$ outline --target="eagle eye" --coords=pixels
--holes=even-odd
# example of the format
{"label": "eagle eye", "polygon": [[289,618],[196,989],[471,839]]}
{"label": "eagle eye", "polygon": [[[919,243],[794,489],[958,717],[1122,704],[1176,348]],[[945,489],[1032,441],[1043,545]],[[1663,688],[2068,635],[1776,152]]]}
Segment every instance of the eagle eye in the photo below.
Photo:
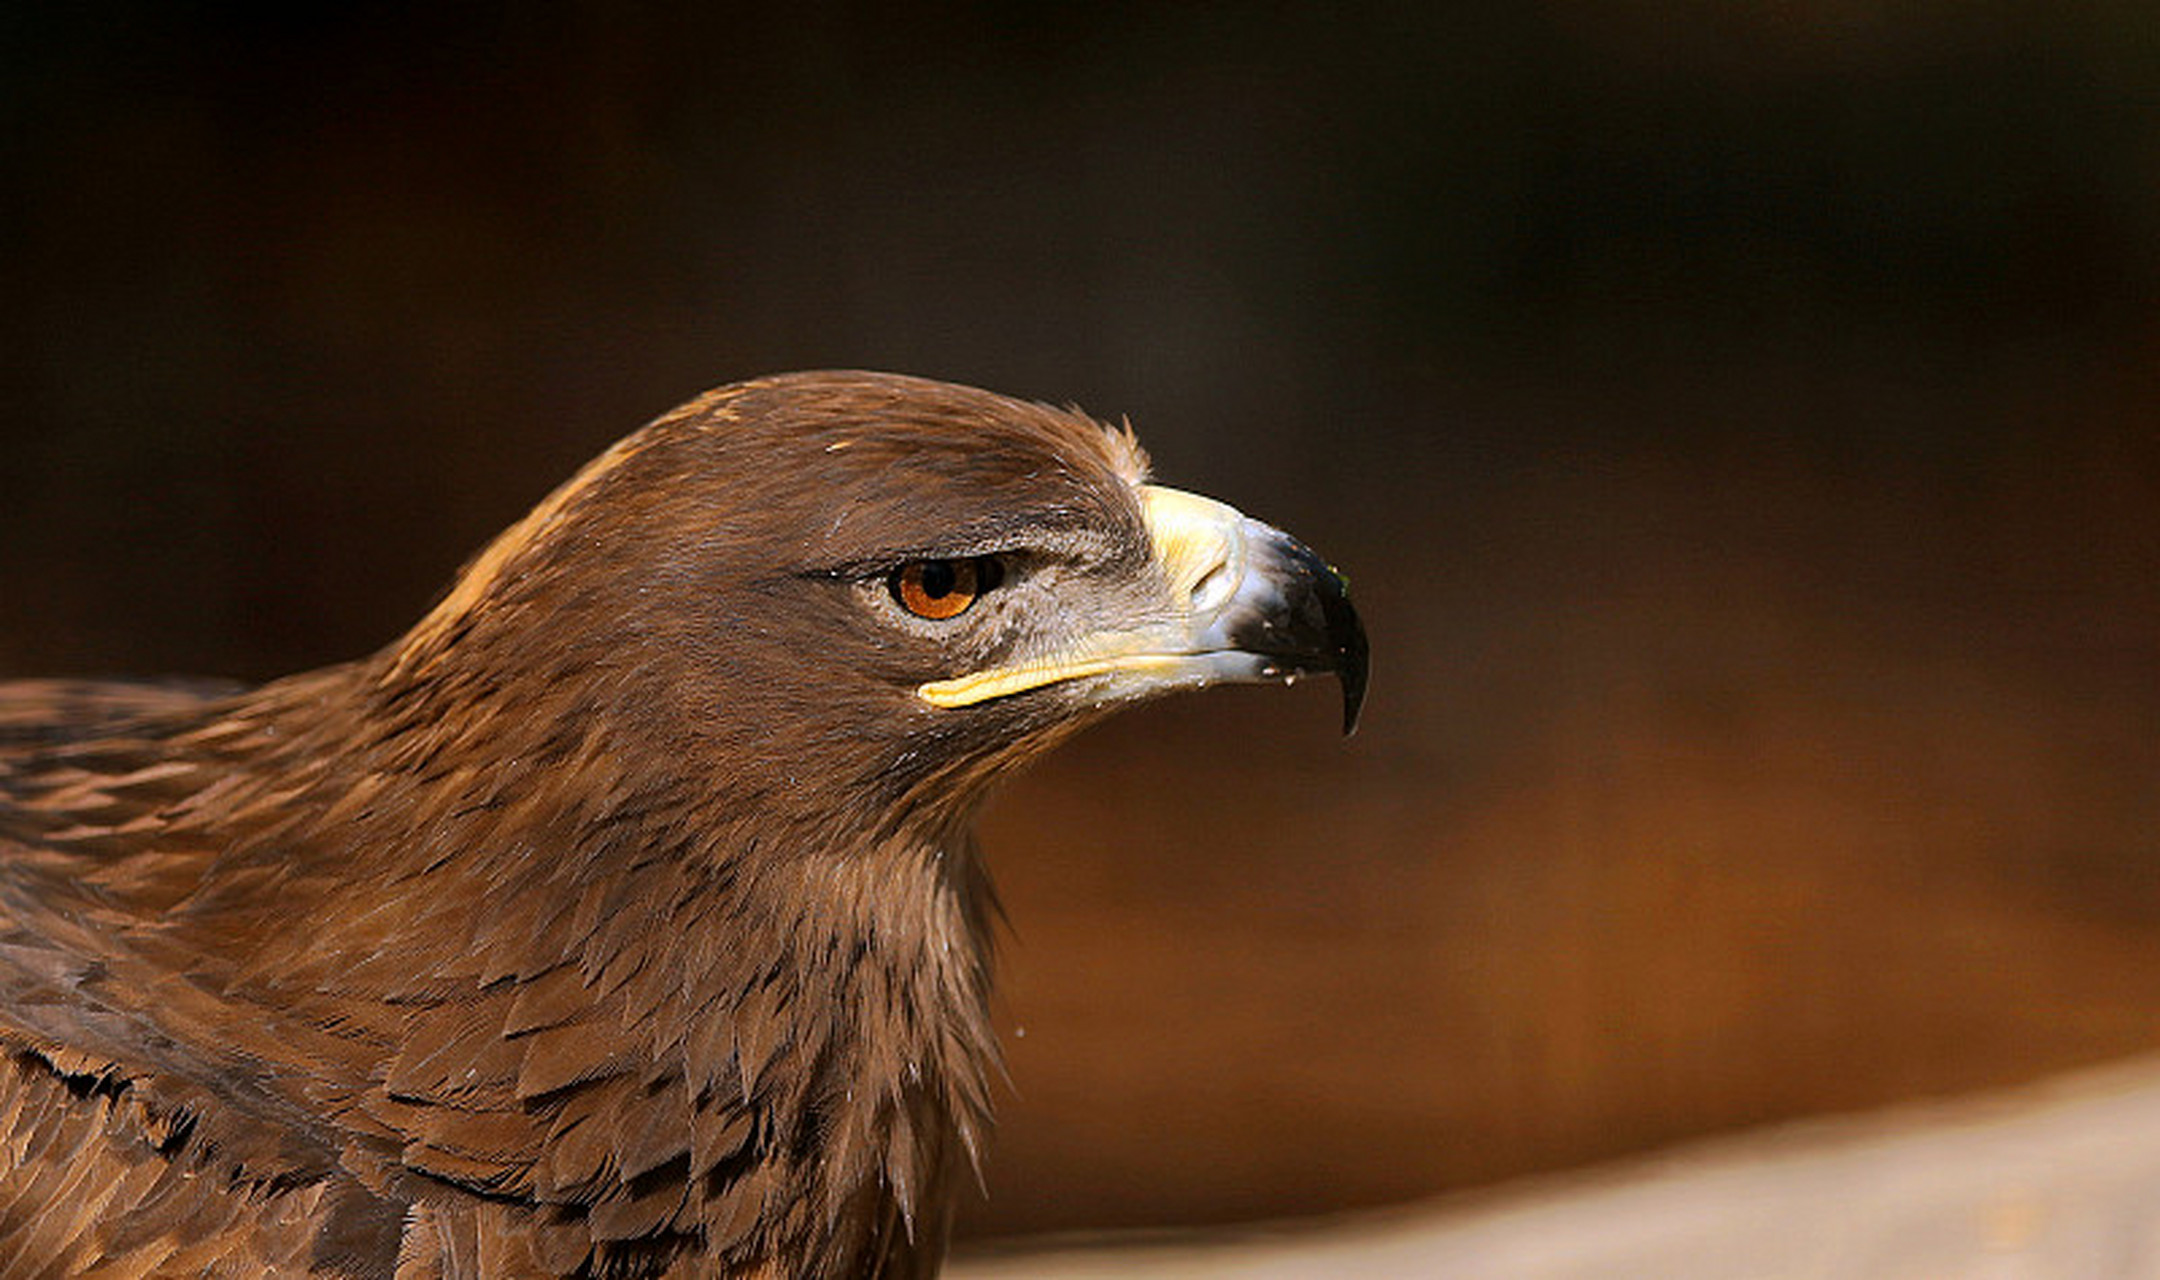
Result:
{"label": "eagle eye", "polygon": [[966,612],[981,595],[997,586],[1003,576],[1002,563],[994,555],[967,558],[915,560],[903,564],[891,573],[887,585],[895,601],[909,613],[928,620],[947,620]]}

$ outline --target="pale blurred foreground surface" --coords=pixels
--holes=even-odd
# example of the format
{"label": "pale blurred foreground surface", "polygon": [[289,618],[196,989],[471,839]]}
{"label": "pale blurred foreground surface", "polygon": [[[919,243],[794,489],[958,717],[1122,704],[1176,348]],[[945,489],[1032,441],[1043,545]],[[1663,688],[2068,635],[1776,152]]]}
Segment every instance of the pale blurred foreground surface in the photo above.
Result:
{"label": "pale blurred foreground surface", "polygon": [[1013,1249],[963,1259],[947,1272],[960,1280],[1129,1278],[1271,1280],[1313,1277],[1447,1277],[1451,1280],[1889,1280],[2109,1280],[2160,1275],[2160,1060],[2143,1060],[1984,1097],[1831,1121],[1813,1121],[1707,1142],[1589,1174],[1551,1177],[1412,1209],[1350,1217],[1307,1227],[1221,1232],[1127,1245],[1110,1240],[1067,1248]]}

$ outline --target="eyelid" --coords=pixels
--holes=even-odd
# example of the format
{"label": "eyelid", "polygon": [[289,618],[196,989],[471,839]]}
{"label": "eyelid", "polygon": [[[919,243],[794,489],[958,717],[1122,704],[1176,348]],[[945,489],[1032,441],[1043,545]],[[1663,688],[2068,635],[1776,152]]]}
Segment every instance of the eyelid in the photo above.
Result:
{"label": "eyelid", "polygon": [[1119,551],[1119,544],[1091,529],[1063,530],[1054,520],[1047,531],[1040,527],[1027,529],[1023,535],[1006,523],[977,531],[962,530],[945,540],[896,548],[847,559],[800,571],[802,576],[842,580],[877,580],[914,560],[968,559],[986,556],[998,556],[1009,570],[1047,564],[1085,564],[1110,558]]}
{"label": "eyelid", "polygon": [[988,559],[998,560],[1008,578],[1015,568],[1058,557],[1056,553],[1047,553],[1035,548],[1018,546],[1008,543],[987,543],[976,547],[944,545],[900,552],[890,552],[803,572],[803,576],[842,581],[880,582],[908,564],[936,560],[954,561]]}

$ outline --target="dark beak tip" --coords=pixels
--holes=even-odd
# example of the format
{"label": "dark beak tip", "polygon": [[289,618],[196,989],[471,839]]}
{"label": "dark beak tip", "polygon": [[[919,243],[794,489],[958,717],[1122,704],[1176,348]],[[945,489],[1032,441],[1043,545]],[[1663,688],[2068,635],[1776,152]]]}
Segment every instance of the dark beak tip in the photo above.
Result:
{"label": "dark beak tip", "polygon": [[1350,619],[1351,633],[1343,639],[1336,674],[1341,687],[1343,703],[1343,734],[1346,738],[1354,734],[1358,726],[1366,694],[1369,666],[1366,639],[1353,613]]}
{"label": "dark beak tip", "polygon": [[1319,595],[1326,632],[1326,642],[1333,659],[1331,664],[1341,687],[1343,702],[1343,735],[1348,737],[1355,733],[1365,700],[1369,674],[1369,646],[1361,620],[1348,596],[1346,578],[1331,566],[1324,566]]}
{"label": "dark beak tip", "polygon": [[1346,737],[1356,732],[1365,700],[1369,673],[1368,641],[1360,619],[1349,598],[1347,578],[1299,540],[1274,529],[1270,545],[1274,560],[1271,572],[1284,594],[1280,612],[1264,619],[1255,614],[1244,636],[1232,635],[1251,652],[1270,657],[1268,673],[1299,676],[1324,672],[1336,675],[1343,697],[1343,732]]}

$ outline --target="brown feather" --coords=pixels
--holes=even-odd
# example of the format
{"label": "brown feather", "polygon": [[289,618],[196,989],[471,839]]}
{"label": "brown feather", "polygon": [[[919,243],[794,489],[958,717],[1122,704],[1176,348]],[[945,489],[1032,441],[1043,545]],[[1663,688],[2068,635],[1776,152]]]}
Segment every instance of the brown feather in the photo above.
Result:
{"label": "brown feather", "polygon": [[646,1123],[631,1122],[629,1118],[614,1127],[614,1164],[621,1178],[634,1182],[676,1158],[689,1155],[692,1134],[687,1097],[680,1077],[669,1075],[658,1082],[639,1087],[633,1104],[640,1118],[651,1117]]}
{"label": "brown feather", "polygon": [[608,1163],[615,1154],[612,1127],[617,1114],[616,1093],[626,1087],[620,1080],[580,1090],[564,1100],[557,1122],[551,1127],[544,1149],[544,1166],[540,1185],[558,1202],[588,1203],[597,1198],[615,1173]]}
{"label": "brown feather", "polygon": [[535,1031],[562,1026],[588,1010],[591,1003],[589,988],[579,973],[570,965],[558,965],[517,984],[501,1030],[505,1036],[514,1037]]}
{"label": "brown feather", "polygon": [[610,1038],[589,1022],[550,1027],[505,1043],[520,1054],[514,1093],[521,1098],[536,1098],[573,1085],[621,1074],[631,1069],[634,1062],[634,1046]]}

